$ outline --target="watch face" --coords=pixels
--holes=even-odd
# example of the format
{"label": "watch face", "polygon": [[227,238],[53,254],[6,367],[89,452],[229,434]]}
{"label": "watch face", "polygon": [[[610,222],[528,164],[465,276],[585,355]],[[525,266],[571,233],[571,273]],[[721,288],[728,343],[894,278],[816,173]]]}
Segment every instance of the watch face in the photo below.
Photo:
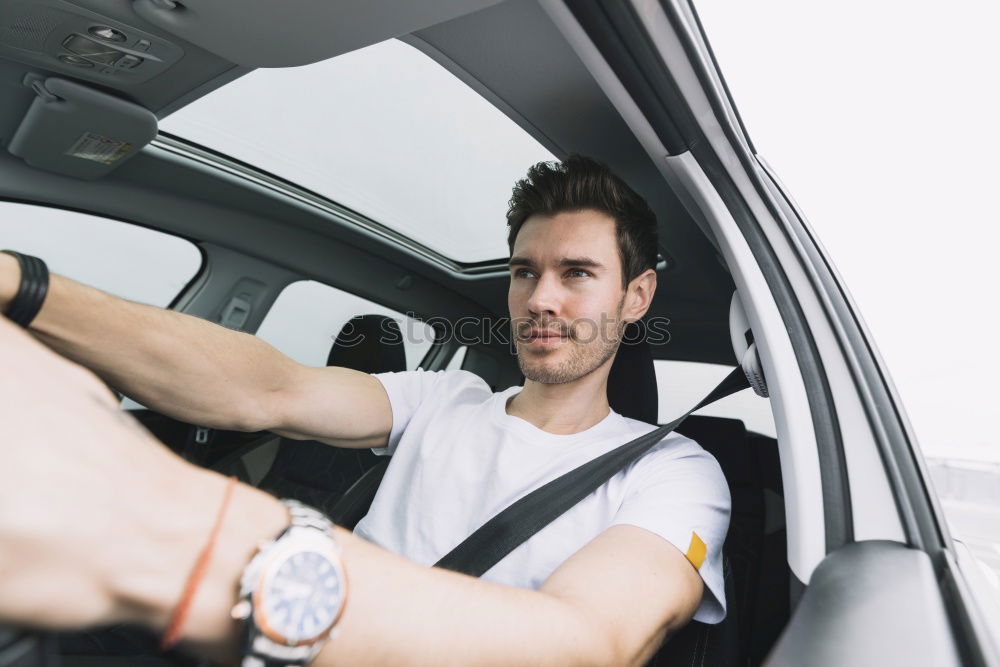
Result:
{"label": "watch face", "polygon": [[343,600],[343,574],[337,559],[323,552],[307,550],[294,552],[271,563],[255,596],[255,613],[262,630],[275,641],[290,645],[312,642],[329,632],[339,614]]}

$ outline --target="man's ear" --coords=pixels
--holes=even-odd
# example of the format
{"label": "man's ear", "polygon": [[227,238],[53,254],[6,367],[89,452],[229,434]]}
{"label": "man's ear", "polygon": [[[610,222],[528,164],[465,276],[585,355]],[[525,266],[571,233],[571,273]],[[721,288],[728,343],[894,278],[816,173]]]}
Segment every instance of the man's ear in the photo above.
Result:
{"label": "man's ear", "polygon": [[626,288],[625,305],[622,312],[622,318],[629,323],[639,320],[646,312],[650,305],[657,286],[657,277],[654,269],[648,269],[632,280]]}

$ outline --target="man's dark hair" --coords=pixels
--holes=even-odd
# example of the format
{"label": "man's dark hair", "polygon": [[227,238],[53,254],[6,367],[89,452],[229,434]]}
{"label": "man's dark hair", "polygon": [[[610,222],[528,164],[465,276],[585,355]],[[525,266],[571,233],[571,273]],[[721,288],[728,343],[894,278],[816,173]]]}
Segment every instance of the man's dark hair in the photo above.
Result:
{"label": "man's dark hair", "polygon": [[526,178],[518,180],[514,187],[507,214],[509,247],[512,254],[516,237],[526,219],[536,214],[552,217],[560,213],[591,209],[607,214],[615,220],[618,245],[624,286],[647,269],[656,267],[658,235],[655,215],[644,200],[605,165],[585,156],[571,154],[561,162],[540,162],[529,168]]}

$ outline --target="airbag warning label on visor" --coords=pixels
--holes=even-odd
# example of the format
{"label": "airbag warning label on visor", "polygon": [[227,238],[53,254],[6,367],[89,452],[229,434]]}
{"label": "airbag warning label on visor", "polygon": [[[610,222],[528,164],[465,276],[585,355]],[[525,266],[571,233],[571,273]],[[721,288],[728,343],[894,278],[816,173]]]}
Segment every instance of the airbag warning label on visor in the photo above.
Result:
{"label": "airbag warning label on visor", "polygon": [[66,153],[68,155],[109,165],[114,163],[130,151],[132,144],[89,132],[85,132]]}

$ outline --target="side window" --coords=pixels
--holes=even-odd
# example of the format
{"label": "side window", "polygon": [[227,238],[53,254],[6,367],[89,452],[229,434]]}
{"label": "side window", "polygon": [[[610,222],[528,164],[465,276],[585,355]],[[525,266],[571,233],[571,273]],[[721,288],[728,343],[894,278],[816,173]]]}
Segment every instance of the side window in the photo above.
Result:
{"label": "side window", "polygon": [[43,206],[0,201],[0,248],[14,250],[43,258],[51,271],[127,299],[166,308],[202,266],[203,256],[196,245],[185,239],[136,225],[87,214]]}
{"label": "side window", "polygon": [[467,353],[468,347],[463,345],[458,348],[453,354],[445,369],[446,370],[458,370],[462,369],[462,366]]}
{"label": "side window", "polygon": [[384,315],[396,320],[403,338],[408,370],[416,368],[432,345],[434,338],[433,327],[362,298],[315,281],[304,280],[292,283],[283,290],[269,310],[257,332],[257,336],[297,361],[308,366],[320,367],[325,365],[333,342],[343,327],[353,316],[369,314]]}
{"label": "side window", "polygon": [[[660,424],[667,423],[681,415],[702,399],[733,369],[729,366],[705,363],[664,360],[654,360],[659,401],[658,420]],[[725,398],[694,413],[701,415],[731,418],[742,420],[748,430],[771,437],[777,437],[769,400],[758,396],[748,389]]]}

